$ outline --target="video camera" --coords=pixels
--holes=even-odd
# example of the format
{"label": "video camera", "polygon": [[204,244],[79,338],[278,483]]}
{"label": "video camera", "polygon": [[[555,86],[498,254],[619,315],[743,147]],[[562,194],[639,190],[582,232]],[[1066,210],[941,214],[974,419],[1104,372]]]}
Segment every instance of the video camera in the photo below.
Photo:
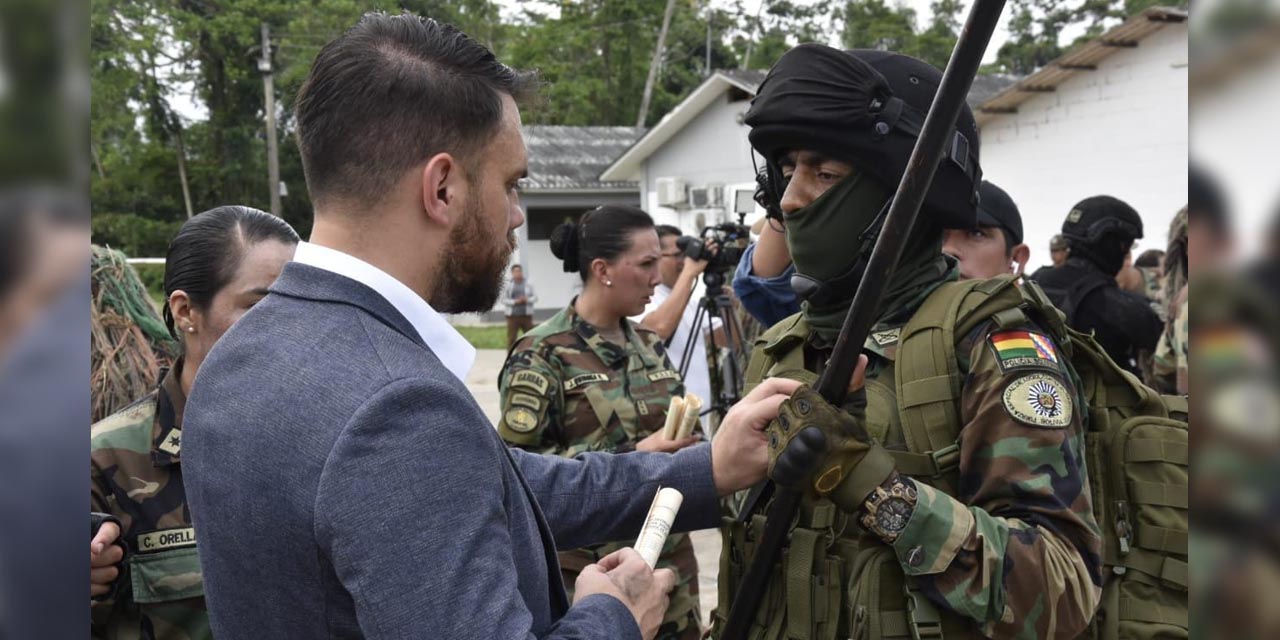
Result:
{"label": "video camera", "polygon": [[[736,269],[750,241],[750,230],[746,225],[731,223],[724,223],[719,225],[703,227],[698,237],[684,236],[677,239],[676,244],[686,257],[698,261],[705,261],[709,263],[705,273],[710,274],[715,273],[723,275]],[[714,253],[707,245],[713,242],[720,248]]]}

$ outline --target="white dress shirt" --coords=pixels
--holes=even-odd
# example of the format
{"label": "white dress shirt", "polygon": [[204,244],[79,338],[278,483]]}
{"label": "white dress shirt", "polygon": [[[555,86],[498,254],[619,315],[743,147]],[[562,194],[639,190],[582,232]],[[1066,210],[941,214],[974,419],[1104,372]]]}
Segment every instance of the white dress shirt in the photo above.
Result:
{"label": "white dress shirt", "polygon": [[300,242],[292,261],[329,271],[347,277],[371,288],[385,299],[408,320],[428,347],[454,376],[465,383],[466,377],[475,361],[476,349],[442,316],[433,309],[420,295],[386,272],[358,258],[334,249],[306,242]]}

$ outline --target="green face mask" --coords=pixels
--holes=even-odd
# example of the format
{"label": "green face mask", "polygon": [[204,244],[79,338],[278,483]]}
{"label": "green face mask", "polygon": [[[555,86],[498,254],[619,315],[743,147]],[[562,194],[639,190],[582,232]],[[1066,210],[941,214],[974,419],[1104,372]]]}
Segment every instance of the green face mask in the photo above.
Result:
{"label": "green face mask", "polygon": [[787,244],[798,273],[820,281],[829,281],[847,272],[857,258],[861,246],[860,237],[873,221],[889,198],[889,194],[871,178],[859,172],[845,178],[807,206],[784,216]]}

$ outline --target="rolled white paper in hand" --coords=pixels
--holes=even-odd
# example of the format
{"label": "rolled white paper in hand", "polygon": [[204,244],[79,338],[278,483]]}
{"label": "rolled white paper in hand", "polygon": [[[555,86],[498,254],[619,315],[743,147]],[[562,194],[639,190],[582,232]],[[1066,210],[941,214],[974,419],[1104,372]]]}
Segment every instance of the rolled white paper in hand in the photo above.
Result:
{"label": "rolled white paper in hand", "polygon": [[683,414],[675,438],[676,440],[687,438],[692,435],[693,428],[699,421],[702,405],[702,401],[700,397],[692,392],[686,395],[683,407]]}
{"label": "rolled white paper in hand", "polygon": [[672,398],[666,418],[663,430],[663,438],[669,440],[674,440],[680,427],[682,422],[685,403],[685,398],[677,396]]}
{"label": "rolled white paper in hand", "polygon": [[683,496],[678,490],[671,488],[660,488],[656,495],[634,547],[651,569],[655,567],[669,533],[683,500]]}

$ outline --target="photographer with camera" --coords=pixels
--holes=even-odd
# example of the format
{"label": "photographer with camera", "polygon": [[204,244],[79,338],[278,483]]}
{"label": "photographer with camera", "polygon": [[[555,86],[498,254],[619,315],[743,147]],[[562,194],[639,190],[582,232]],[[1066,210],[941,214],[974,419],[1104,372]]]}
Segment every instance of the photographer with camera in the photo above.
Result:
{"label": "photographer with camera", "polygon": [[[705,338],[709,332],[722,333],[720,320],[716,319],[711,323],[704,323],[691,352],[687,348],[691,338],[698,309],[698,301],[694,296],[698,281],[719,249],[713,241],[702,248],[711,255],[696,259],[687,255],[688,241],[681,243],[682,233],[677,227],[670,225],[657,225],[661,255],[659,262],[661,282],[655,289],[651,300],[641,315],[633,318],[643,326],[656,332],[667,345],[667,352],[676,368],[685,372],[684,383],[687,391],[696,394],[706,402],[705,408],[710,409],[712,396],[705,344]],[[691,353],[688,365],[682,360],[686,351]]]}

